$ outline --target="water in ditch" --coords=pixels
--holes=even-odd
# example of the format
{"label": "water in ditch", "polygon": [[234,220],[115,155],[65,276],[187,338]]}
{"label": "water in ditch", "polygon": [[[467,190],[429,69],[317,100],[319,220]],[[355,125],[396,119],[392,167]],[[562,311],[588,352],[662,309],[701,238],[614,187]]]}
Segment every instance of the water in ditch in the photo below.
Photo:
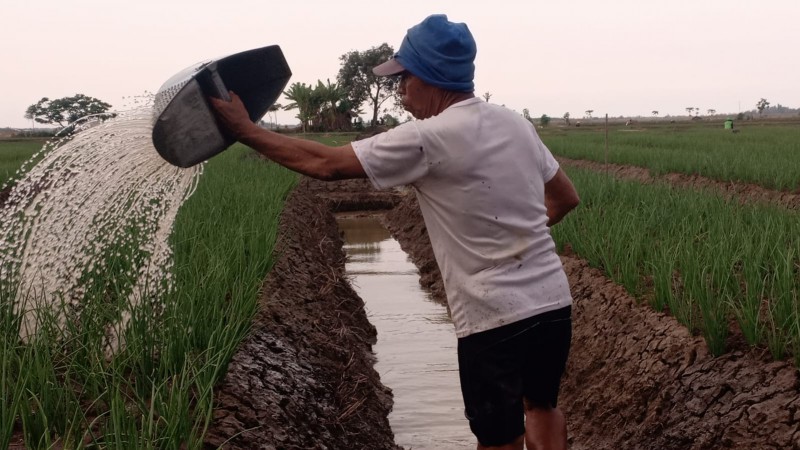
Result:
{"label": "water in ditch", "polygon": [[457,367],[456,340],[453,325],[444,306],[434,301],[419,285],[419,275],[417,269],[377,218],[339,216],[338,221],[345,238],[345,250],[348,256],[346,269],[356,290],[364,300],[370,322],[377,328],[378,336],[374,350],[377,356],[376,368],[384,384],[393,390],[394,406],[389,418],[397,444],[407,449],[439,449],[443,450],[471,448],[476,444],[464,415]]}

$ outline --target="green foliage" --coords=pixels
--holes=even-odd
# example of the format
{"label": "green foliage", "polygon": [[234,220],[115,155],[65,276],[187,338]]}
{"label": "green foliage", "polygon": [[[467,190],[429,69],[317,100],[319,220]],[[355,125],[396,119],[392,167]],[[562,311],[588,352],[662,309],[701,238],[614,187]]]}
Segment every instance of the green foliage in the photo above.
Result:
{"label": "green foliage", "polygon": [[[741,132],[735,134],[725,131],[718,122],[707,125],[692,125],[676,128],[670,125],[650,128],[637,132],[626,132],[619,128],[610,128],[608,163],[625,164],[649,168],[654,174],[676,173],[695,174],[723,181],[732,181],[758,184],[768,188],[787,190],[791,191],[800,188],[800,167],[797,163],[797,156],[800,152],[797,126],[777,125],[750,127],[737,125]],[[552,129],[541,134],[542,138],[555,155],[575,159],[583,159],[601,162],[605,160],[604,135],[598,128],[582,128]]]}
{"label": "green foliage", "polygon": [[92,97],[86,96],[82,94],[78,94],[74,96],[51,100],[47,97],[44,97],[35,104],[29,106],[26,111],[24,117],[27,119],[32,119],[39,123],[46,124],[56,124],[63,128],[69,124],[89,115],[99,115],[98,117],[105,119],[114,115],[112,114],[105,114],[111,107],[111,105]]}
{"label": "green foliage", "polygon": [[724,352],[730,322],[736,320],[748,343],[769,348],[776,360],[791,352],[797,357],[800,351],[800,217],[797,212],[764,205],[746,205],[709,193],[672,188],[666,185],[644,185],[631,181],[621,181],[596,172],[567,168],[567,172],[581,195],[582,205],[563,222],[553,228],[553,235],[560,246],[569,243],[575,252],[606,273],[635,296],[649,300],[656,310],[667,310],[692,331],[701,331],[714,355]]}
{"label": "green foliage", "polygon": [[363,51],[351,51],[339,57],[342,65],[337,76],[337,80],[354,110],[359,110],[364,102],[368,102],[373,112],[372,124],[377,123],[380,107],[386,100],[394,97],[399,79],[395,77],[380,77],[372,74],[372,68],[391,58],[394,53],[393,47],[384,43],[379,46]]}
{"label": "green foliage", "polygon": [[301,122],[303,133],[311,130],[320,131],[349,130],[351,113],[349,101],[346,99],[344,91],[338,84],[329,82],[324,83],[319,79],[315,87],[304,83],[294,82],[284,94],[292,103],[283,108],[287,110],[298,109],[297,117]]}
{"label": "green foliage", "polygon": [[385,114],[381,117],[380,122],[382,125],[387,127],[392,128],[396,126],[400,123],[398,119],[390,114],[386,113],[388,114]]}
{"label": "green foliage", "polygon": [[770,103],[764,98],[761,98],[757,103],[756,105],[759,115],[761,115],[765,109],[769,107]]}
{"label": "green foliage", "polygon": [[302,131],[305,132],[308,130],[310,121],[313,114],[312,110],[314,101],[313,96],[313,87],[304,83],[295,82],[283,93],[287,99],[292,102],[284,107],[285,110],[299,109],[296,117],[301,121]]}
{"label": "green foliage", "polygon": [[37,140],[18,140],[0,141],[0,188],[17,178],[15,174],[22,165],[38,151],[43,147],[45,141],[36,139]]}
{"label": "green foliage", "polygon": [[[42,309],[42,325],[36,337],[25,344],[19,340],[20,317],[13,312],[16,293],[0,281],[0,448],[6,448],[16,432],[21,431],[27,448],[203,449],[203,435],[212,417],[213,387],[226,372],[228,362],[249,328],[257,307],[260,286],[273,261],[272,254],[283,202],[298,176],[272,162],[244,156],[253,151],[237,145],[207,163],[196,192],[180,209],[170,241],[174,252],[173,278],[175,289],[159,301],[143,302],[134,310],[123,340],[127,345],[113,357],[104,353],[104,338],[109,317],[108,304],[120,306],[127,301],[113,289],[84,297],[79,319],[61,325],[57,316]],[[109,273],[106,286],[118,284]]]}
{"label": "green foliage", "polygon": [[540,125],[544,127],[548,126],[551,120],[551,119],[548,115],[544,114],[540,117]]}

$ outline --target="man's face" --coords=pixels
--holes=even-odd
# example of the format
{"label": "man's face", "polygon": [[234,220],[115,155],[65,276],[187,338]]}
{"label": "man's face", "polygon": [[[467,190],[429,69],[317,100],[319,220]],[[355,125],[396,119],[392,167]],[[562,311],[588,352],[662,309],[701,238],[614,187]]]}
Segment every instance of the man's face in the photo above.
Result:
{"label": "man's face", "polygon": [[403,108],[410,113],[417,119],[424,119],[432,116],[439,112],[435,110],[435,100],[437,97],[437,89],[429,85],[409,72],[406,71],[400,74],[400,79],[397,90],[398,95],[400,95]]}

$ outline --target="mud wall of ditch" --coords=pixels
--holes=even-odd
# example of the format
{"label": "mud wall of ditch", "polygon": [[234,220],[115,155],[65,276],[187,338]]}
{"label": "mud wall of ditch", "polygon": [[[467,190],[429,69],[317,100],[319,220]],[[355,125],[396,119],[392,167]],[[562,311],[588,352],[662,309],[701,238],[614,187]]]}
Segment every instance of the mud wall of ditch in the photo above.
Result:
{"label": "mud wall of ditch", "polygon": [[248,337],[241,345],[229,366],[227,374],[215,391],[216,403],[212,425],[206,437],[207,448],[249,449],[396,449],[387,417],[392,405],[391,392],[380,383],[371,350],[376,338],[375,329],[367,320],[363,302],[345,278],[343,244],[329,203],[313,191],[305,179],[289,197],[281,218],[276,254],[278,258],[263,287],[259,313]]}
{"label": "mud wall of ditch", "polygon": [[[563,382],[560,404],[567,415],[571,449],[800,449],[800,376],[790,363],[769,361],[767,352],[761,350],[737,351],[715,358],[710,355],[702,338],[693,336],[673,318],[638,304],[628,293],[575,255],[562,256],[574,298],[574,336],[567,372]],[[386,224],[421,271],[421,284],[439,289],[441,280],[414,195],[408,195],[386,218]]]}
{"label": "mud wall of ditch", "polygon": [[[387,226],[421,272],[420,283],[444,302],[444,290],[415,197],[397,192],[375,193],[365,181],[326,183],[304,180],[289,200],[283,214],[278,249],[281,256],[265,284],[262,309],[250,335],[237,354],[217,392],[219,403],[207,443],[213,447],[234,436],[225,448],[310,449],[395,449],[386,417],[391,407],[391,393],[381,385],[372,366],[370,347],[376,336],[363,311],[363,304],[344,278],[342,244],[331,211],[395,207],[384,217]],[[640,305],[621,288],[575,255],[564,255],[563,260],[575,299],[573,345],[560,403],[567,415],[572,449],[800,449],[800,377],[791,363],[770,361],[766,352],[755,350],[733,352],[713,359],[701,338],[692,335],[672,318]]]}

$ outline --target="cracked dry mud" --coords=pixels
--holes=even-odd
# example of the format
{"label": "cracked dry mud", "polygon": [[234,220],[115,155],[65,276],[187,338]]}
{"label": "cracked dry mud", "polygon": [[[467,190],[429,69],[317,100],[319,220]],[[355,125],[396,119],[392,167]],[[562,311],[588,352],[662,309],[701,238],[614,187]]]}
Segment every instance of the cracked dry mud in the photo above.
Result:
{"label": "cracked dry mud", "polygon": [[[242,344],[217,392],[218,405],[207,440],[208,448],[277,449],[396,449],[386,417],[391,407],[391,395],[372,367],[371,347],[376,331],[367,321],[362,301],[350,287],[344,274],[342,243],[331,210],[336,209],[358,210],[397,205],[383,220],[420,269],[422,285],[443,301],[441,280],[414,196],[397,193],[375,193],[364,180],[328,184],[305,179],[292,194],[283,213],[278,246],[280,257],[263,288],[262,310],[248,339]],[[694,336],[673,318],[638,303],[621,288],[575,255],[564,255],[563,260],[575,298],[573,347],[559,402],[567,414],[571,449],[800,449],[800,376],[791,363],[771,361],[764,350],[747,349],[712,358],[701,337]]]}

